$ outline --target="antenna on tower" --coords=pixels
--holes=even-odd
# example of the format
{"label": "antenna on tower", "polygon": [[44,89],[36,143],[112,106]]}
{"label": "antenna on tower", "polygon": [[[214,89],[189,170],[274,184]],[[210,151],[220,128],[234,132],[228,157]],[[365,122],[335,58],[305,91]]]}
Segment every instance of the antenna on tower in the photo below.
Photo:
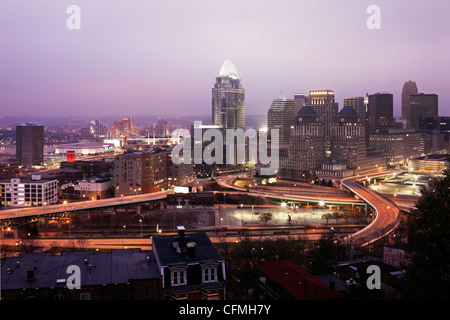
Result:
{"label": "antenna on tower", "polygon": [[281,98],[282,100],[286,100],[286,98],[282,90],[281,93]]}

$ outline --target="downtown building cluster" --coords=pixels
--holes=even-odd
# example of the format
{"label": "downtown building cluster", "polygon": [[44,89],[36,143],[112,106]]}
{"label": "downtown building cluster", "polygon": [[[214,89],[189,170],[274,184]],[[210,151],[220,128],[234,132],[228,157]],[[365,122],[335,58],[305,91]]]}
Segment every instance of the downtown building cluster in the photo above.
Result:
{"label": "downtown building cluster", "polygon": [[438,96],[434,94],[423,94],[411,89],[411,81],[405,84],[402,96],[402,119],[394,119],[393,93],[385,92],[378,92],[361,97],[343,98],[343,107],[340,111],[333,90],[312,90],[307,94],[296,94],[293,99],[274,99],[267,113],[268,131],[279,129],[280,169],[277,176],[281,178],[311,182],[322,182],[337,186],[340,180],[346,176],[361,175],[378,172],[393,168],[409,170],[411,161],[419,157],[435,153],[448,152],[448,132],[447,117],[438,117]]}

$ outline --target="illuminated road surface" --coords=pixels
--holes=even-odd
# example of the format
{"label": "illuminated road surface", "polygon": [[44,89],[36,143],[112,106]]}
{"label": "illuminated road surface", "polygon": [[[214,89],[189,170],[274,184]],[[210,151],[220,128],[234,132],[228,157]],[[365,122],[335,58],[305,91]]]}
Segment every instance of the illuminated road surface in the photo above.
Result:
{"label": "illuminated road surface", "polygon": [[169,193],[174,191],[170,189],[171,190],[162,191],[146,194],[130,196],[126,196],[118,198],[110,198],[97,200],[76,202],[70,202],[66,204],[51,205],[47,206],[35,207],[19,208],[3,210],[0,211],[0,219],[5,219],[48,214],[55,213],[60,213],[81,210],[85,210],[98,208],[112,206],[117,206],[127,204],[138,203],[148,201],[152,201],[165,199]]}
{"label": "illuminated road surface", "polygon": [[[341,184],[367,203],[376,211],[375,219],[365,228],[347,237],[347,239],[352,245],[359,246],[364,246],[369,244],[388,234],[397,226],[400,221],[400,210],[394,202],[372,190],[368,189],[356,182],[356,177],[342,179]],[[287,199],[307,201],[319,201],[339,203],[356,203],[358,200],[347,197],[338,197],[330,195],[321,195],[310,193],[306,196],[290,195],[273,191],[271,192],[262,192],[264,195],[280,199]],[[247,191],[247,188],[236,187],[232,182],[235,177],[224,177],[218,180],[219,184],[225,187],[231,188],[242,191]],[[415,200],[407,199],[399,199],[397,200],[404,203],[402,207],[409,208],[411,204]],[[249,194],[256,194],[261,196],[261,193],[252,190]]]}

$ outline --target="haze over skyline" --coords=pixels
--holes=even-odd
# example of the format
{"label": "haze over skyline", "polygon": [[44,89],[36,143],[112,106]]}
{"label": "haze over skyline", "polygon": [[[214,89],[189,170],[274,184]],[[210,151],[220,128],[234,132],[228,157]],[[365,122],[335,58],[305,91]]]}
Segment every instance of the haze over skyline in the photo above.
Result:
{"label": "haze over skyline", "polygon": [[[450,115],[450,66],[448,62],[450,51],[448,11],[450,4],[447,0],[418,1],[356,0],[330,1],[229,1],[225,2],[168,0],[163,2],[134,0],[62,1],[51,0],[25,1],[4,0],[0,6],[0,70],[0,116],[31,115],[81,115],[85,116],[137,114],[211,114],[211,89],[223,63],[229,59],[235,64],[246,95],[246,114],[266,114],[273,98],[280,98],[281,90],[288,99],[296,93],[307,93],[312,89],[333,89],[340,109],[344,106],[341,99],[383,91],[394,93],[394,116],[400,116],[401,91],[405,81],[414,80],[420,92],[439,94],[439,115]],[[66,26],[67,6],[77,4],[81,10],[81,30],[69,30]],[[367,6],[377,4],[381,10],[381,30],[369,30],[366,26]]]}

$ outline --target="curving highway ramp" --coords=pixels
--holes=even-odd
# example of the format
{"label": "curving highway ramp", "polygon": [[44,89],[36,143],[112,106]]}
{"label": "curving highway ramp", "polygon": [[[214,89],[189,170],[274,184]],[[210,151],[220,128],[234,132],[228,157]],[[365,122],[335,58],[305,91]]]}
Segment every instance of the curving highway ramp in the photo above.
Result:
{"label": "curving highway ramp", "polygon": [[365,246],[385,236],[395,229],[400,222],[400,216],[401,218],[400,210],[395,203],[372,190],[366,188],[359,183],[355,177],[342,179],[341,184],[367,203],[376,211],[375,219],[365,228],[347,237],[347,239],[351,244],[351,245],[356,247],[361,246]]}

